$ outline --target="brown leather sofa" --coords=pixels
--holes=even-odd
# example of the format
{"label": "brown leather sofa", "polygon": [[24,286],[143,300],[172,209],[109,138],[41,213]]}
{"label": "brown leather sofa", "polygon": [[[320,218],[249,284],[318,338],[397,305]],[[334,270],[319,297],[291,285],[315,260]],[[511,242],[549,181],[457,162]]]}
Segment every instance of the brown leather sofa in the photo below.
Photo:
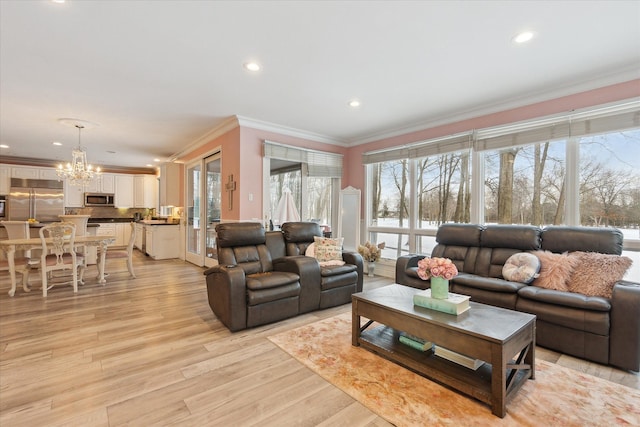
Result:
{"label": "brown leather sofa", "polygon": [[260,223],[241,222],[237,223],[223,223],[216,226],[217,240],[218,265],[205,271],[209,305],[220,321],[232,331],[236,331],[280,320],[318,309],[349,303],[353,293],[362,291],[363,277],[363,263],[360,254],[351,252],[343,252],[344,266],[322,267],[315,258],[302,255],[314,235],[323,236],[319,226],[314,223],[293,223],[283,224],[285,231],[265,231]]}
{"label": "brown leather sofa", "polygon": [[[621,280],[615,284],[612,298],[588,296],[576,293],[546,289],[521,283],[504,280],[502,276],[502,268],[507,259],[515,253],[536,250],[546,250],[557,253],[579,251],[621,255],[623,236],[619,230],[612,228],[603,228],[552,226],[541,229],[533,226],[503,225],[445,224],[438,229],[436,237],[437,244],[430,256],[451,258],[460,272],[451,282],[451,291],[471,296],[472,301],[503,307],[537,315],[536,338],[538,345],[577,357],[638,372],[640,365],[640,283]],[[421,280],[417,274],[417,261],[425,257],[420,255],[409,255],[398,258],[396,265],[396,283],[425,289],[429,287],[429,282]]]}

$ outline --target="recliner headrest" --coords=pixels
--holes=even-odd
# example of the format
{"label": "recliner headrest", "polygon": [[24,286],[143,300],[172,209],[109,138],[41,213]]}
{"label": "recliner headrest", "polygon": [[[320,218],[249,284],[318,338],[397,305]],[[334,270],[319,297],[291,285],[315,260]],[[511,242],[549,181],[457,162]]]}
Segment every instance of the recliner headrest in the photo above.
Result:
{"label": "recliner headrest", "polygon": [[241,222],[239,223],[221,223],[216,226],[217,240],[217,245],[220,247],[230,247],[256,245],[265,244],[265,231],[261,223]]}
{"label": "recliner headrest", "polygon": [[318,223],[312,222],[289,222],[282,224],[281,228],[286,242],[290,243],[305,242],[314,242],[314,236],[322,237],[322,232]]}
{"label": "recliner headrest", "polygon": [[541,235],[542,231],[539,227],[526,225],[518,225],[496,224],[485,226],[481,236],[481,243],[483,247],[492,248],[507,248],[518,249],[523,251],[536,250],[540,249]]}
{"label": "recliner headrest", "polygon": [[576,251],[593,252],[621,255],[623,247],[623,234],[619,229],[613,228],[604,228],[569,226],[548,226],[543,229],[542,236],[542,249],[554,252]]}
{"label": "recliner headrest", "polygon": [[444,224],[439,227],[436,236],[436,241],[440,244],[444,245],[463,246],[480,246],[480,234],[483,228],[483,226],[475,224],[455,223],[451,223],[447,224]]}

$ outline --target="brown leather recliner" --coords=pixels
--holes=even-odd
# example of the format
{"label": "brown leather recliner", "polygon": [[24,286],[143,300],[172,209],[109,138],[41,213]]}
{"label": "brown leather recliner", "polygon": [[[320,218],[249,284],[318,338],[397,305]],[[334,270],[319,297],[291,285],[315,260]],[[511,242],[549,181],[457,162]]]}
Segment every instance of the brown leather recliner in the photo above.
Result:
{"label": "brown leather recliner", "polygon": [[[318,304],[319,308],[326,308],[351,302],[351,294],[361,292],[363,287],[363,261],[361,255],[355,252],[343,251],[342,256],[345,264],[340,266],[322,266],[318,264],[319,274],[318,280],[319,300]],[[310,244],[314,243],[314,237],[324,237],[319,224],[312,222],[287,222],[281,227],[286,247],[286,253],[288,257],[304,255]]]}
{"label": "brown leather recliner", "polygon": [[[321,267],[315,258],[302,255],[304,250],[288,257],[289,248],[281,231],[265,231],[260,223],[221,223],[216,227],[217,237],[217,249],[219,265],[205,271],[209,305],[220,321],[232,331],[236,331],[280,320],[303,313],[351,302],[351,293],[362,291],[362,257],[357,253],[343,252],[345,266]],[[289,223],[303,225],[289,225],[292,236],[314,238],[312,232],[321,234],[318,226],[311,228],[305,223]],[[307,244],[299,243],[298,251]]]}
{"label": "brown leather recliner", "polygon": [[[294,316],[299,313],[299,302],[301,290],[300,275],[295,272],[274,270],[271,255],[266,244],[265,231],[260,223],[226,223],[216,226],[219,265],[205,271],[208,294],[209,305],[220,321],[232,331],[240,330]],[[295,271],[295,267],[289,269]]]}

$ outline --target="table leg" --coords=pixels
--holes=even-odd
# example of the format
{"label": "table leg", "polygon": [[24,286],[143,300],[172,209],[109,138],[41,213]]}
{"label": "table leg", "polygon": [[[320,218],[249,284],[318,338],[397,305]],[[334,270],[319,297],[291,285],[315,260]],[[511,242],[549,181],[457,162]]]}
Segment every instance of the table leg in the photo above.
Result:
{"label": "table leg", "polygon": [[7,253],[7,258],[10,276],[11,282],[11,288],[7,295],[12,297],[15,295],[16,287],[16,281],[15,258],[15,246],[9,246]]}
{"label": "table leg", "polygon": [[359,346],[360,326],[360,317],[357,313],[357,302],[353,300],[352,307],[352,346]]}
{"label": "table leg", "polygon": [[104,277],[106,256],[107,247],[107,243],[105,242],[101,242],[100,245],[100,252],[99,269],[98,267],[99,273],[99,283],[105,285],[106,281]]}

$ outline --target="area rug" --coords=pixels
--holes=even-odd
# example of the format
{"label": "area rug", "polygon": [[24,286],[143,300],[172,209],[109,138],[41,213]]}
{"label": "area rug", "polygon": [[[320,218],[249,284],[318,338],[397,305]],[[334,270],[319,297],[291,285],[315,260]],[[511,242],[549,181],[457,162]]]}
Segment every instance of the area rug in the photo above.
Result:
{"label": "area rug", "polygon": [[502,419],[493,415],[488,405],[444,387],[368,351],[351,345],[351,313],[337,316],[269,337],[271,341],[325,379],[350,395],[372,411],[396,426],[452,425],[461,426],[589,426],[640,425],[640,391],[540,360],[536,360],[536,379],[527,381],[507,405],[507,415]]}

